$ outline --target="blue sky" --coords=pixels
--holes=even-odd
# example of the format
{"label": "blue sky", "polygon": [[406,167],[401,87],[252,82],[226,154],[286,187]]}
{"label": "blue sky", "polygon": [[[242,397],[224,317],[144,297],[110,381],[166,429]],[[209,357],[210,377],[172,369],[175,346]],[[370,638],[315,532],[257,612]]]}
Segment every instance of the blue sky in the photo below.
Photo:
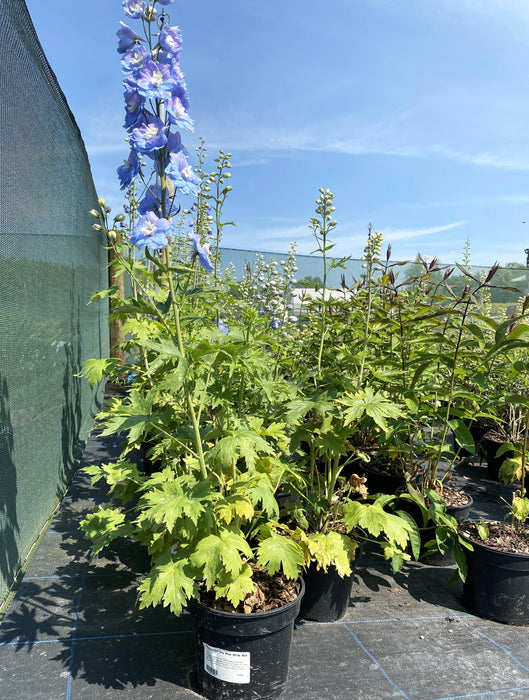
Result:
{"label": "blue sky", "polygon": [[[334,191],[338,226],[333,233],[336,254],[361,257],[369,222],[392,245],[393,259],[411,259],[418,253],[448,262],[461,259],[465,240],[470,239],[473,264],[525,262],[524,248],[529,247],[529,7],[527,0],[292,0],[230,0],[176,1],[168,8],[172,24],[181,27],[185,41],[180,63],[186,75],[196,136],[182,135],[189,151],[197,145],[196,135],[204,137],[212,158],[220,147],[232,153],[232,191],[224,213],[238,225],[225,229],[224,246],[282,252],[295,240],[301,254],[314,248],[308,225],[320,186]],[[120,0],[25,0],[42,44],[80,127],[87,148],[98,193],[117,211],[123,202],[115,172],[126,156],[120,59],[116,51],[118,22],[125,21]]]}

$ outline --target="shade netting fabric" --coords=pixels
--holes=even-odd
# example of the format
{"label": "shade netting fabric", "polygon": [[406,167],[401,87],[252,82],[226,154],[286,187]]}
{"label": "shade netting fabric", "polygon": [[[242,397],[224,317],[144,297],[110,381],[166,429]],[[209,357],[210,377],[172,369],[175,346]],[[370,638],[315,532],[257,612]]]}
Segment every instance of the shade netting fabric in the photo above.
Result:
{"label": "shade netting fabric", "polygon": [[65,488],[77,464],[82,442],[93,423],[94,410],[99,399],[77,375],[84,360],[109,354],[106,310],[103,304],[87,304],[92,291],[106,287],[106,254],[88,212],[98,203],[82,137],[56,79],[44,55],[23,0],[0,0],[0,427],[0,601],[4,598],[19,568]]}

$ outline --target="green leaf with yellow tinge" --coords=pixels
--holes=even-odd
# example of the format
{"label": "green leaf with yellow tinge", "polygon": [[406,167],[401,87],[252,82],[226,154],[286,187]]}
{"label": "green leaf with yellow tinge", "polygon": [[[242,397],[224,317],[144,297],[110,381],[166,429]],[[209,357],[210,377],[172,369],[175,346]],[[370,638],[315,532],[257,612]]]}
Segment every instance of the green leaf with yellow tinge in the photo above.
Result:
{"label": "green leaf with yellow tinge", "polygon": [[316,562],[317,566],[325,571],[332,565],[335,566],[338,572],[341,577],[347,576],[351,574],[351,562],[354,558],[358,543],[349,536],[336,532],[332,531],[328,533],[318,533],[308,536],[307,543],[312,561]]}
{"label": "green leaf with yellow tinge", "polygon": [[526,497],[522,497],[515,495],[513,495],[511,508],[512,514],[517,521],[523,523],[526,521],[529,516],[529,499]]}
{"label": "green leaf with yellow tinge", "polygon": [[255,512],[251,502],[246,496],[238,495],[231,495],[218,502],[216,505],[216,512],[219,518],[229,525],[237,516],[243,520],[251,520]]}
{"label": "green leaf with yellow tinge", "polygon": [[145,479],[144,475],[140,474],[136,466],[127,459],[121,459],[116,462],[90,466],[82,469],[92,477],[91,481],[92,485],[104,478],[109,488],[110,495],[118,499],[123,503],[129,502]]}
{"label": "green leaf with yellow tinge", "polygon": [[215,592],[216,598],[225,598],[235,607],[250,594],[254,592],[254,584],[252,578],[252,570],[250,566],[245,564],[236,576],[225,573],[220,575],[217,583],[215,587]]}
{"label": "green leaf with yellow tinge", "polygon": [[233,484],[232,492],[240,490],[248,497],[255,508],[261,507],[264,512],[270,517],[277,518],[279,514],[279,509],[272,484],[268,475],[264,473],[253,473]]}
{"label": "green leaf with yellow tinge", "polygon": [[193,571],[186,560],[173,561],[168,553],[164,558],[157,563],[139,585],[138,592],[140,609],[161,604],[165,607],[169,607],[174,614],[179,615],[190,598],[198,596],[198,587],[194,579]]}
{"label": "green leaf with yellow tinge", "polygon": [[349,531],[357,527],[364,529],[370,534],[377,538],[382,532],[390,542],[394,542],[402,548],[406,547],[411,529],[411,525],[403,519],[396,515],[386,512],[383,508],[381,504],[376,501],[372,503],[362,503],[358,501],[350,501],[344,508],[344,523]]}
{"label": "green leaf with yellow tinge", "polygon": [[96,358],[87,360],[84,364],[81,375],[87,379],[91,388],[101,382],[104,376],[113,376],[118,368],[120,367],[120,361],[116,358],[107,358],[99,359]]}
{"label": "green leaf with yellow tinge", "polygon": [[227,572],[233,575],[238,575],[242,569],[244,563],[241,554],[248,558],[252,557],[252,551],[245,539],[240,532],[227,529],[220,530],[219,535],[212,534],[201,539],[197,544],[194,551],[189,557],[194,567],[203,568],[203,576],[208,589],[216,584],[217,578]]}
{"label": "green leaf with yellow tinge", "polygon": [[270,536],[261,541],[258,546],[257,561],[258,565],[263,566],[269,575],[273,575],[281,570],[288,579],[297,579],[305,562],[302,551],[299,545],[291,539],[271,531]]}
{"label": "green leaf with yellow tinge", "polygon": [[503,483],[508,484],[514,483],[516,481],[521,479],[522,473],[522,455],[517,455],[503,461],[499,470],[499,477]]}
{"label": "green leaf with yellow tinge", "polygon": [[134,529],[131,523],[127,522],[125,514],[120,510],[113,508],[100,508],[87,515],[80,525],[86,536],[92,540],[92,554],[95,555],[111,542],[120,537],[129,537],[133,535]]}

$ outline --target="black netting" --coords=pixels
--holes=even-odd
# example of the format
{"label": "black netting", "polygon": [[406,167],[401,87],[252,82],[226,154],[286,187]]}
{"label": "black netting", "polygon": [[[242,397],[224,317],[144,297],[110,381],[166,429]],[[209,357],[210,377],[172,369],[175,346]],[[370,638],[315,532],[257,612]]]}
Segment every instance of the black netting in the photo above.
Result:
{"label": "black netting", "polygon": [[97,200],[86,152],[78,129],[54,75],[45,58],[23,0],[0,0],[0,181],[0,601],[5,594],[19,566],[62,493],[78,458],[80,445],[92,423],[96,399],[84,381],[75,376],[85,359],[108,354],[108,336],[104,304],[86,305],[92,291],[106,286],[105,254],[88,213]]}

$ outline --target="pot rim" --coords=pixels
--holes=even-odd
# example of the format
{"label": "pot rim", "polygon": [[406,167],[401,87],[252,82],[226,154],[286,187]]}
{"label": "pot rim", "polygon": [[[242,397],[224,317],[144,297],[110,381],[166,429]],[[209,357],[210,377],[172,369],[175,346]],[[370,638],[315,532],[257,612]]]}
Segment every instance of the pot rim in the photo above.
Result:
{"label": "pot rim", "polygon": [[208,606],[193,598],[188,600],[188,607],[208,612],[208,614],[214,615],[227,620],[247,619],[257,620],[261,618],[267,618],[287,612],[299,603],[305,592],[305,585],[302,577],[299,577],[297,580],[300,585],[299,593],[295,599],[286,604],[271,610],[248,613],[244,613],[218,610]]}
{"label": "pot rim", "polygon": [[[481,541],[476,541],[467,536],[465,533],[459,532],[460,536],[475,547],[477,547],[492,553],[510,558],[520,558],[529,560],[529,553],[515,552],[511,552],[500,549],[496,547],[493,547]],[[492,522],[503,523],[503,521],[495,520],[489,521]],[[468,522],[479,522],[477,521],[465,521]]]}

